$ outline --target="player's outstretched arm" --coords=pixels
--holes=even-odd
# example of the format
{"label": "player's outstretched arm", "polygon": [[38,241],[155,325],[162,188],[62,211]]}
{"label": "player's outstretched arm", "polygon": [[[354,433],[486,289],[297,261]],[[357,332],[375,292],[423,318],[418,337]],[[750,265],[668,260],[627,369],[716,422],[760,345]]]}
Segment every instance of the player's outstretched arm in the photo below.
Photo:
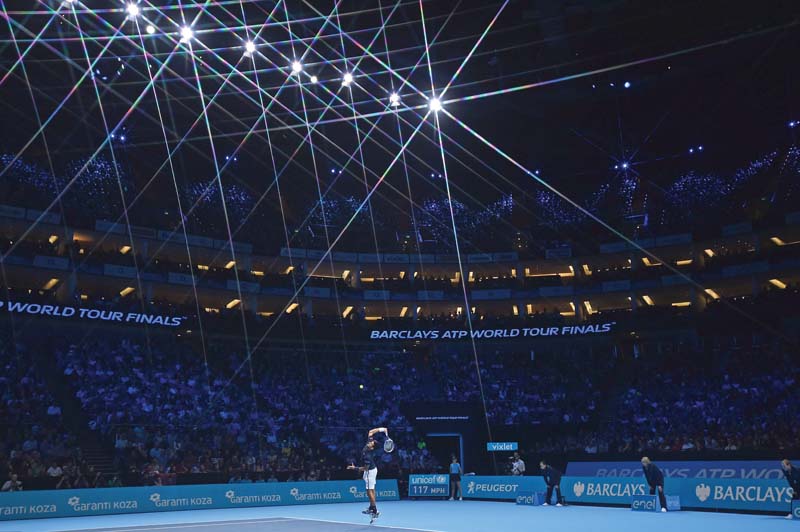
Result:
{"label": "player's outstretched arm", "polygon": [[382,432],[388,436],[388,429],[384,427],[377,427],[379,428],[374,428],[369,431],[368,436],[368,437],[372,437],[373,435],[377,433]]}

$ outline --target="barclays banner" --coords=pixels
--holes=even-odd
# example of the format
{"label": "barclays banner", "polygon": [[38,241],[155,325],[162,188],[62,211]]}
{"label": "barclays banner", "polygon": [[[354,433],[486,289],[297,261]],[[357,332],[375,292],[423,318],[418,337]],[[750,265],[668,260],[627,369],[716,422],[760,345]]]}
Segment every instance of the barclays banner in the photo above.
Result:
{"label": "barclays banner", "polygon": [[[256,506],[273,506],[368,501],[363,481],[354,481],[308,482],[164,486],[41,491],[0,493],[0,520],[15,520],[22,519],[184,510],[230,508]],[[376,487],[377,500],[399,500],[397,480],[379,480]]]}
{"label": "barclays banner", "polygon": [[[734,478],[757,479],[784,479],[779,461],[659,461],[657,464],[666,477],[685,478]],[[569,462],[565,474],[570,476],[601,477],[642,477],[641,463],[634,461],[620,461],[616,462]]]}
{"label": "barclays banner", "polygon": [[518,495],[529,494],[535,492],[541,492],[547,490],[542,476],[463,476],[462,481],[462,490],[464,498],[489,499],[501,499],[516,500]]}
{"label": "barclays banner", "polygon": [[[681,507],[686,508],[755,511],[788,511],[791,504],[792,491],[785,480],[678,478],[665,478],[665,494],[669,496],[679,496]],[[604,477],[570,477],[564,476],[561,483],[562,492],[568,502],[575,503],[630,505],[633,500],[649,493],[649,489],[642,478]]]}

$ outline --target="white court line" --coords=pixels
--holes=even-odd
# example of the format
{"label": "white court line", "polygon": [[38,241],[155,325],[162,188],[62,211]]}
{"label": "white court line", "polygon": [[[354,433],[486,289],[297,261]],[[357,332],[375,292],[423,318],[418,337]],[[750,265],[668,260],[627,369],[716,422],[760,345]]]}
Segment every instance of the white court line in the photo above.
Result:
{"label": "white court line", "polygon": [[232,520],[173,525],[149,526],[148,525],[138,526],[134,525],[125,527],[89,529],[76,529],[57,531],[58,532],[78,532],[82,530],[86,532],[134,532],[143,531],[166,530],[218,526],[231,524],[236,525],[260,524],[276,522],[284,522],[293,520],[295,519],[279,517],[277,518],[268,518],[257,520],[249,520],[245,521],[239,520]]}
{"label": "white court line", "polygon": [[444,532],[444,531],[429,529],[424,529],[401,526],[379,525],[373,524],[369,525],[365,525],[362,523],[351,522],[331,520],[296,517],[297,518],[288,518],[288,520],[295,520],[310,521],[326,523],[344,524],[355,525],[369,526],[373,528],[383,528],[414,531],[419,532]]}

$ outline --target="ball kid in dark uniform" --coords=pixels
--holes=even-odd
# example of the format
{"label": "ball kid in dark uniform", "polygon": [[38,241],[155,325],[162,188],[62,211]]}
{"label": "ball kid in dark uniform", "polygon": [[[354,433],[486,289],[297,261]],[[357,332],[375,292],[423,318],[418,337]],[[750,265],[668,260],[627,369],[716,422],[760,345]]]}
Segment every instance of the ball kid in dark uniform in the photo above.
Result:
{"label": "ball kid in dark uniform", "polygon": [[556,506],[561,507],[562,505],[562,497],[560,487],[560,483],[562,476],[562,472],[555,468],[549,465],[543,460],[540,463],[540,468],[542,471],[544,480],[547,486],[546,499],[543,505],[548,506],[552,498],[553,491],[555,490],[557,498],[557,502]]}
{"label": "ball kid in dark uniform", "polygon": [[[792,500],[800,500],[800,470],[791,463],[789,459],[783,459],[781,465],[783,473],[793,492],[792,495]],[[791,512],[786,518],[792,518]]]}
{"label": "ball kid in dark uniform", "polygon": [[659,499],[661,506],[661,512],[667,512],[667,506],[664,491],[664,476],[660,469],[646,457],[642,457],[641,462],[645,478],[648,485],[650,494],[652,495],[658,492]]}

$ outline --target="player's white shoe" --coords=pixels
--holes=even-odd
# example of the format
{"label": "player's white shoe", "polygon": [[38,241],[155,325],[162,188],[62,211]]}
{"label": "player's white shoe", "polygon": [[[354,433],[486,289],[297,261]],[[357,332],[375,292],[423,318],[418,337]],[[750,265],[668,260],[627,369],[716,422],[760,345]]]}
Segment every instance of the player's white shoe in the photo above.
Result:
{"label": "player's white shoe", "polygon": [[459,501],[463,501],[463,497],[459,497],[458,501],[459,499]]}
{"label": "player's white shoe", "polygon": [[666,513],[667,511],[667,509],[665,508],[661,508],[661,512]]}
{"label": "player's white shoe", "polygon": [[792,519],[792,517],[793,517],[791,513],[790,513],[784,518],[788,519]]}
{"label": "player's white shoe", "polygon": [[449,500],[452,501],[454,500],[454,497],[450,497]]}
{"label": "player's white shoe", "polygon": [[557,507],[561,507],[564,506],[560,503],[557,503],[556,506]]}
{"label": "player's white shoe", "polygon": [[541,505],[543,506],[550,506],[550,504],[546,502]]}

